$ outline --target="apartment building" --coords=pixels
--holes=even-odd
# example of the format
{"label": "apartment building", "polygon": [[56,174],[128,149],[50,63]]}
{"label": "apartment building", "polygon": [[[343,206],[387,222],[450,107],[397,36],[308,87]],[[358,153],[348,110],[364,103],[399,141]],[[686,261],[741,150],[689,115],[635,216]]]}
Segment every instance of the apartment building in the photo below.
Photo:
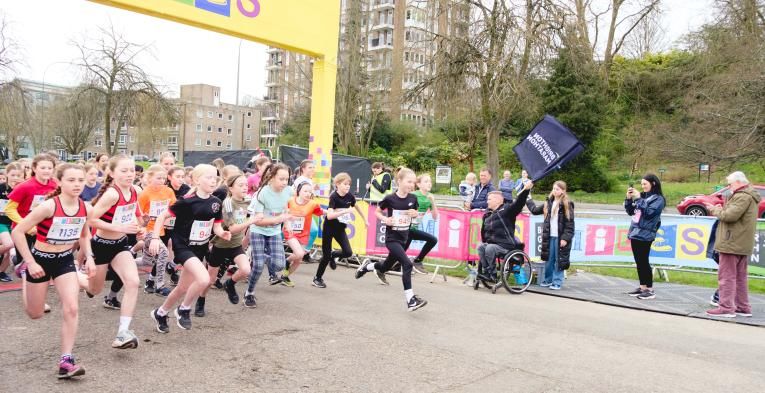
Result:
{"label": "apartment building", "polygon": [[[434,75],[438,66],[439,54],[449,50],[443,38],[468,34],[469,4],[464,0],[342,0],[338,72],[342,73],[349,58],[345,52],[359,49],[363,52],[360,58],[367,73],[365,77],[368,88],[378,97],[378,106],[392,118],[409,121],[422,126],[429,124],[435,119],[446,116],[447,105],[433,103],[432,97],[438,94],[438,87],[423,90],[416,95],[412,91],[419,83]],[[269,48],[266,68],[268,72],[266,103],[263,136],[270,140],[279,134],[282,124],[296,108],[310,104],[310,59],[275,48]],[[347,38],[357,36],[346,34],[351,26],[360,29],[358,42]]]}
{"label": "apartment building", "polygon": [[180,155],[184,151],[197,151],[255,149],[260,147],[261,110],[257,108],[220,102],[220,87],[203,84],[192,85],[182,85],[178,102],[182,116],[179,124],[172,127],[178,131],[178,139],[174,141],[181,147]]}

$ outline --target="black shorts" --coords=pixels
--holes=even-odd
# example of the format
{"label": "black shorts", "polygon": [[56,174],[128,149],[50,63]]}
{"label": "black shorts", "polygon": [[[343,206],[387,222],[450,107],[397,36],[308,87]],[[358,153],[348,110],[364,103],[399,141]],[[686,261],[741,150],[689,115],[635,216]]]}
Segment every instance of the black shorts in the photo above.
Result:
{"label": "black shorts", "polygon": [[190,246],[178,244],[173,243],[174,258],[174,262],[178,265],[183,266],[185,262],[194,257],[198,258],[202,262],[209,258],[209,244]]}
{"label": "black shorts", "polygon": [[165,230],[165,234],[161,236],[160,237],[161,242],[166,246],[169,246],[169,243],[172,236],[172,230],[166,228]]}
{"label": "black shorts", "polygon": [[109,264],[118,253],[125,251],[130,252],[131,246],[129,245],[127,235],[115,240],[102,238],[97,236],[94,236],[91,241],[91,246],[96,266],[97,265],[102,265]]}
{"label": "black shorts", "polygon": [[[36,241],[36,235],[25,234],[26,242],[29,249],[32,250],[34,245]],[[15,262],[14,260],[14,265],[19,264],[22,262],[21,254],[19,250],[18,246],[15,246],[16,252],[16,256],[17,254],[18,258]]]}
{"label": "black shorts", "polygon": [[218,267],[224,264],[231,264],[237,256],[242,255],[246,255],[242,247],[238,246],[233,248],[220,248],[213,246],[208,259],[208,265],[211,267]]}
{"label": "black shorts", "polygon": [[36,263],[38,263],[43,269],[45,273],[43,277],[35,279],[27,272],[26,277],[26,281],[30,283],[45,283],[62,275],[76,272],[76,269],[74,261],[73,250],[69,250],[61,253],[55,253],[41,252],[32,247],[31,251]]}
{"label": "black shorts", "polygon": [[128,240],[128,244],[131,248],[135,245],[137,244],[137,235],[135,234],[126,234],[126,236]]}

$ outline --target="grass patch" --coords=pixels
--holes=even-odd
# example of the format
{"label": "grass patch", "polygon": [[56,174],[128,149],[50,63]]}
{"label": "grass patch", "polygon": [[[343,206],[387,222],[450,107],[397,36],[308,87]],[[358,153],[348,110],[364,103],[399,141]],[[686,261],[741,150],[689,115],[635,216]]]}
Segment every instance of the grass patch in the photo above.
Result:
{"label": "grass patch", "polygon": [[[688,285],[711,288],[718,288],[717,275],[697,273],[668,271],[669,282]],[[637,271],[633,268],[616,268],[604,267],[578,266],[574,263],[573,267],[579,270],[602,275],[630,279],[638,280]],[[765,279],[749,279],[749,292],[761,294],[765,294]],[[660,277],[655,276],[653,281],[664,282]]]}
{"label": "grass patch", "polygon": [[[695,194],[710,194],[715,191],[717,184],[701,182],[687,183],[666,182],[662,184],[663,191],[666,198],[668,208],[672,208],[681,201],[684,197]],[[570,193],[575,202],[590,203],[613,204],[619,204],[623,203],[628,183],[623,185],[624,190],[613,192],[588,193],[580,191]],[[639,183],[635,182],[637,189]]]}

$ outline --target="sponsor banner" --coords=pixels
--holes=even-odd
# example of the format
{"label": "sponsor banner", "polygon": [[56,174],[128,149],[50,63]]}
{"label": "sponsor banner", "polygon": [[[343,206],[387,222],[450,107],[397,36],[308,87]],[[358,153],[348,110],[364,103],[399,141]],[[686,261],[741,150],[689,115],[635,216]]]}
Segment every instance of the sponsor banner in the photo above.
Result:
{"label": "sponsor banner", "polygon": [[[707,246],[713,222],[709,219],[685,218],[664,218],[651,249],[651,263],[658,265],[678,265],[691,267],[717,269],[717,265],[710,259],[706,258]],[[629,217],[622,218],[613,217],[601,218],[578,218],[572,243],[571,262],[634,262],[630,241],[627,237],[629,226]],[[435,221],[430,213],[426,214],[417,225],[419,229],[436,237],[439,241],[428,256],[433,258],[462,261],[473,261],[478,259],[477,248],[481,241],[482,211],[466,212],[439,208],[439,217]],[[347,225],[346,232],[354,252],[361,255],[388,255],[385,245],[385,225],[378,221],[375,214],[376,207],[359,200],[358,205],[367,216],[368,226],[365,221],[355,210],[352,214],[352,222]],[[515,237],[525,244],[525,252],[537,260],[541,255],[543,217],[521,214],[516,218]],[[750,267],[765,270],[765,223],[759,223]],[[414,256],[418,254],[425,242],[413,241],[407,254]],[[317,245],[321,245],[321,233],[322,219],[312,221],[314,225],[318,225],[319,234],[316,240]],[[321,198],[322,208],[327,209],[327,199]],[[332,248],[340,248],[335,242]]]}

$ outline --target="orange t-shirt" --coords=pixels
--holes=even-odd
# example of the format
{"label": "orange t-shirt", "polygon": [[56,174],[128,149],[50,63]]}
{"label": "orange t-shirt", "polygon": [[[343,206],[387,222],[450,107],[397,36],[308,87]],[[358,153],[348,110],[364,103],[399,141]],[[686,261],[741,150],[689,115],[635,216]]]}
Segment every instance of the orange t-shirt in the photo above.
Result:
{"label": "orange t-shirt", "polygon": [[[170,188],[166,186],[160,186],[158,187],[150,186],[145,188],[138,198],[138,202],[140,210],[144,216],[148,216],[149,220],[147,224],[147,231],[153,231],[154,226],[157,217],[175,203],[176,199],[174,191]],[[164,226],[160,231],[160,235],[164,235]]]}
{"label": "orange t-shirt", "polygon": [[[298,204],[297,197],[294,197],[288,201],[288,209],[290,214],[302,218],[287,222],[284,223],[283,229],[284,235],[286,239],[297,238],[302,245],[306,245],[308,243],[313,215],[320,216],[324,214],[318,202],[310,200],[305,204],[303,205]],[[292,228],[292,233],[289,232],[288,228]]]}

